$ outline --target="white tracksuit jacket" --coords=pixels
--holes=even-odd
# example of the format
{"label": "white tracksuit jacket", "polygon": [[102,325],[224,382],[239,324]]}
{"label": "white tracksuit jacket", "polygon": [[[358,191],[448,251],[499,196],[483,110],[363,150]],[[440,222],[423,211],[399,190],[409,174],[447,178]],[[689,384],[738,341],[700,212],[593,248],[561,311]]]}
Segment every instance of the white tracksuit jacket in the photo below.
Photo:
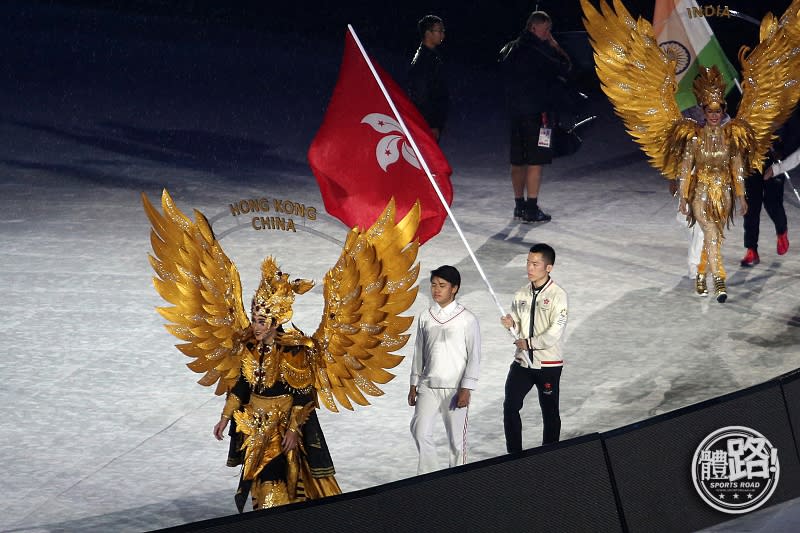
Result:
{"label": "white tracksuit jacket", "polygon": [[[510,314],[514,321],[513,331],[519,338],[527,338],[532,349],[533,359],[531,359],[527,350],[517,350],[514,357],[523,367],[536,369],[563,365],[563,336],[566,328],[568,316],[568,302],[566,292],[550,278],[543,288],[535,295],[531,283],[526,284],[515,293]],[[535,300],[534,321],[534,331],[532,337],[529,333],[531,307]]]}

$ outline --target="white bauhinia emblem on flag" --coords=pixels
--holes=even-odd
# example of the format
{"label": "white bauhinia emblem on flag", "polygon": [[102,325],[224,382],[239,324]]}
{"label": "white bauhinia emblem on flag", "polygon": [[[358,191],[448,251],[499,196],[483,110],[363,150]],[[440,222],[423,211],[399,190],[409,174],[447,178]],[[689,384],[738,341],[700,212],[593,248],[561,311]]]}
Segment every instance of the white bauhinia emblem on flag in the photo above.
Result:
{"label": "white bauhinia emblem on flag", "polygon": [[389,165],[396,162],[401,154],[406,161],[417,169],[421,169],[421,166],[415,154],[408,144],[407,140],[403,134],[402,129],[398,122],[391,117],[380,113],[371,113],[362,118],[361,122],[368,124],[374,129],[380,133],[396,133],[383,137],[378,143],[376,147],[376,157],[381,168],[386,172]]}

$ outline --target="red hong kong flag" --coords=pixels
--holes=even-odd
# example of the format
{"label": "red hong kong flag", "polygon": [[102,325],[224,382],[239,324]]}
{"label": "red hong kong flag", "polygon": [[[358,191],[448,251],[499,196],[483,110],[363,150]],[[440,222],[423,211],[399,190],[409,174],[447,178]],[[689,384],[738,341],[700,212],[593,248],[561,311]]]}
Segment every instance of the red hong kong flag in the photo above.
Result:
{"label": "red hong kong flag", "polygon": [[[451,168],[430,132],[426,122],[398,85],[376,64],[369,60],[350,28],[346,36],[343,58],[338,80],[321,126],[310,147],[308,154],[309,163],[317,179],[327,212],[349,226],[366,228],[372,225],[384,209],[391,197],[395,198],[398,217],[406,214],[419,198],[421,206],[421,219],[417,236],[422,244],[440,231],[448,213],[425,170],[427,166],[448,205],[452,202]],[[425,161],[420,160],[402,127],[400,118]],[[399,116],[392,109],[391,101]]]}

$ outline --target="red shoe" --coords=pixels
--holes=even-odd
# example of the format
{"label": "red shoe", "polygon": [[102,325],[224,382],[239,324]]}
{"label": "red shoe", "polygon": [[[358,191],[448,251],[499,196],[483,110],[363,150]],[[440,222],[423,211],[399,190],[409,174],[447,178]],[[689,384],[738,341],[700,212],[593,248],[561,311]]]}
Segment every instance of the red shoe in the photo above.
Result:
{"label": "red shoe", "polygon": [[740,263],[742,267],[751,267],[760,263],[760,259],[756,250],[751,248],[747,248],[746,254]]}
{"label": "red shoe", "polygon": [[782,255],[786,254],[789,248],[788,234],[788,230],[783,233],[777,236],[777,251],[778,255]]}

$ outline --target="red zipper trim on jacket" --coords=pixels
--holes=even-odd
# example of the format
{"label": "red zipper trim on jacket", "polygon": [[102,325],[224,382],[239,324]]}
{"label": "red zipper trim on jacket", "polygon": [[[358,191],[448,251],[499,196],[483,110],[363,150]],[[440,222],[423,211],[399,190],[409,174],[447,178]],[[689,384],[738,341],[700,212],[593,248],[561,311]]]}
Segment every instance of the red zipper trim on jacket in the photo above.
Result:
{"label": "red zipper trim on jacket", "polygon": [[429,313],[432,319],[433,318],[438,324],[443,324],[447,323],[455,318],[461,314],[465,309],[462,305],[461,310],[460,310],[455,314],[449,317],[447,320],[443,321],[439,320],[439,319],[431,310],[431,308],[429,308]]}

